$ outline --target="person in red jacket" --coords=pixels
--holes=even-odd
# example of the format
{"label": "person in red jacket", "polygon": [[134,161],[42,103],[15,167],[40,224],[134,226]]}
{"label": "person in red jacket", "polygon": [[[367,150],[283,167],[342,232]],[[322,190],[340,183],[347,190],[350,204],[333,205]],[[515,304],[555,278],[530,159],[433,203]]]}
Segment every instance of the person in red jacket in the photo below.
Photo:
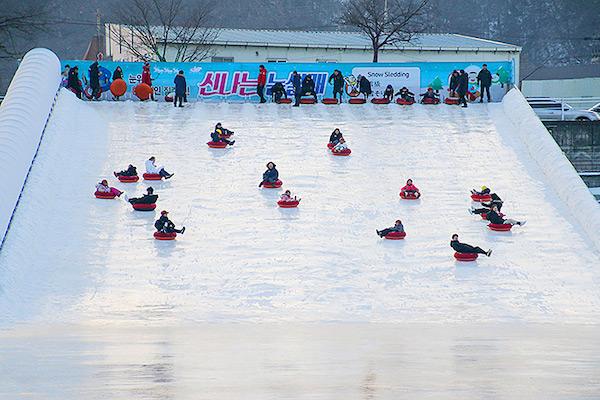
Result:
{"label": "person in red jacket", "polygon": [[266,101],[264,94],[264,91],[266,83],[267,75],[267,71],[263,64],[259,66],[259,71],[257,85],[257,94],[259,95],[260,99],[260,103],[265,103]]}
{"label": "person in red jacket", "polygon": [[401,188],[401,194],[404,193],[404,195],[413,196],[417,198],[419,198],[421,194],[420,194],[419,190],[413,183],[412,179],[408,179],[405,186]]}
{"label": "person in red jacket", "polygon": [[[152,82],[150,70],[150,64],[149,62],[145,62],[143,67],[142,78],[142,83],[146,84],[152,88]],[[154,102],[155,99],[154,96],[154,89],[151,94],[151,98]]]}

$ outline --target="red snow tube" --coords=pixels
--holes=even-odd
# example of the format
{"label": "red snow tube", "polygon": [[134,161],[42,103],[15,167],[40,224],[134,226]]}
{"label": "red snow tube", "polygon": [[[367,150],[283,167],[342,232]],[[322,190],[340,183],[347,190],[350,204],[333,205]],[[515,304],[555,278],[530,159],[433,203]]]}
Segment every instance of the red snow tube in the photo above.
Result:
{"label": "red snow tube", "polygon": [[458,105],[459,103],[459,99],[454,97],[449,97],[444,100],[444,102],[445,104],[450,105]]}
{"label": "red snow tube", "polygon": [[323,98],[322,101],[323,104],[331,105],[336,104],[338,104],[338,99],[336,98]]}
{"label": "red snow tube", "polygon": [[292,103],[292,99],[288,98],[283,98],[279,100],[278,104],[290,104]]}
{"label": "red snow tube", "polygon": [[279,200],[277,203],[280,208],[295,208],[299,205],[299,201],[297,200],[289,201],[285,201]]}
{"label": "red snow tube", "polygon": [[127,90],[127,86],[126,82],[122,79],[116,79],[111,83],[110,88],[111,93],[116,97],[120,97],[124,95],[125,94]]}
{"label": "red snow tube", "polygon": [[94,194],[96,198],[101,199],[113,199],[117,196],[115,194],[108,192],[100,192],[96,191]]}
{"label": "red snow tube", "polygon": [[477,202],[489,202],[492,200],[491,196],[487,194],[483,195],[476,194],[472,194],[471,197],[472,201]]}
{"label": "red snow tube", "polygon": [[119,181],[125,183],[129,183],[138,182],[139,178],[140,177],[136,175],[134,176],[127,176],[119,175],[118,178]]}
{"label": "red snow tube", "polygon": [[374,104],[389,104],[390,102],[391,101],[387,98],[374,98],[370,101]]}
{"label": "red snow tube", "polygon": [[[87,86],[83,91],[84,94],[88,100],[92,100],[93,99],[92,92],[93,92],[91,87]],[[98,92],[96,95],[96,99],[98,99],[101,97],[102,91],[100,88]]]}
{"label": "red snow tube", "polygon": [[155,203],[151,204],[147,204],[139,203],[140,204],[135,203],[137,204],[132,204],[132,206],[134,210],[143,211],[151,211],[155,210],[156,206],[156,204]]}
{"label": "red snow tube", "polygon": [[316,103],[316,99],[315,101],[314,97],[309,97],[311,98],[301,98],[300,100],[300,104],[314,104]]}
{"label": "red snow tube", "polygon": [[405,238],[406,236],[406,232],[391,232],[385,236],[385,239],[392,240],[401,240]]}
{"label": "red snow tube", "polygon": [[162,176],[160,174],[148,173],[144,173],[143,176],[144,180],[162,180]]}
{"label": "red snow tube", "polygon": [[437,104],[439,104],[439,99],[424,98],[422,102],[422,104],[432,105]]}
{"label": "red snow tube", "polygon": [[349,104],[365,104],[366,102],[366,100],[362,98],[352,98],[349,100]]}
{"label": "red snow tube", "polygon": [[262,188],[279,188],[282,186],[282,182],[281,180],[277,180],[277,181],[273,183],[267,182],[263,182]]}
{"label": "red snow tube", "polygon": [[175,93],[173,92],[169,92],[171,93],[166,94],[164,98],[165,102],[172,102],[174,101]]}
{"label": "red snow tube", "polygon": [[340,151],[334,151],[332,148],[332,154],[335,156],[349,156],[351,153],[351,149],[348,148]]}
{"label": "red snow tube", "polygon": [[331,142],[327,144],[328,149],[330,149],[331,150],[334,146]]}
{"label": "red snow tube", "polygon": [[[487,213],[484,213],[480,214],[482,219],[483,220],[487,220]],[[500,213],[499,214],[500,217],[504,217],[504,214]]]}
{"label": "red snow tube", "polygon": [[478,258],[478,254],[476,253],[461,253],[455,252],[454,255],[455,259],[459,261],[463,261],[466,262],[470,261],[474,261]]}
{"label": "red snow tube", "polygon": [[415,103],[414,101],[408,101],[401,98],[398,98],[396,101],[397,104],[402,105],[411,105]]}
{"label": "red snow tube", "polygon": [[142,101],[148,100],[153,92],[153,88],[148,85],[144,83],[139,84],[133,88],[133,94],[137,97]]}
{"label": "red snow tube", "polygon": [[504,232],[509,231],[512,229],[512,225],[510,224],[495,224],[489,223],[491,224],[488,224],[489,229],[493,231],[497,231]]}
{"label": "red snow tube", "polygon": [[159,232],[158,231],[154,233],[154,238],[158,240],[162,240],[165,241],[169,240],[173,240],[175,239],[177,235],[175,232],[171,233],[167,233]]}
{"label": "red snow tube", "polygon": [[221,149],[227,147],[227,143],[223,142],[219,142],[209,141],[207,144],[209,148],[217,148]]}
{"label": "red snow tube", "polygon": [[400,196],[402,199],[409,200],[415,200],[419,199],[420,196],[415,195],[417,194],[412,193],[400,192]]}

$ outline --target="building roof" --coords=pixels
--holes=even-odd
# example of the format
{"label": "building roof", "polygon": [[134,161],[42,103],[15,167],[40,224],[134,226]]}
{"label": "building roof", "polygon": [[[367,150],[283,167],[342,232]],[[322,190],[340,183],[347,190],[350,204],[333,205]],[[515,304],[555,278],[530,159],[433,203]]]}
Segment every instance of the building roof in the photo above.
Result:
{"label": "building roof", "polygon": [[[362,32],[327,31],[304,31],[282,30],[259,30],[220,28],[219,33],[214,43],[218,45],[274,47],[329,48],[362,49],[371,49],[371,42]],[[457,34],[445,33],[438,33],[434,34],[417,34],[411,42],[402,42],[397,45],[384,47],[384,49],[418,50],[435,51],[441,50],[496,51],[521,52],[521,47],[510,44]]]}
{"label": "building roof", "polygon": [[594,78],[600,78],[600,64],[576,64],[574,65],[551,67],[544,67],[539,69],[528,76],[525,80],[556,80],[571,79]]}

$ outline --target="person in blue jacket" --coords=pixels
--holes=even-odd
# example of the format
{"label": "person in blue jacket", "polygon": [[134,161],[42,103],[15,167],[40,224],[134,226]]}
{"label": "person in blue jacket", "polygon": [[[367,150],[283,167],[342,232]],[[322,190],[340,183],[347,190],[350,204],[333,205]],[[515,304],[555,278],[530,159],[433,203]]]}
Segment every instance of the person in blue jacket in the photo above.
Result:
{"label": "person in blue jacket", "polygon": [[268,162],[266,166],[267,166],[267,170],[263,173],[263,180],[259,185],[260,188],[264,183],[275,183],[278,179],[279,174],[275,164],[272,162]]}
{"label": "person in blue jacket", "polygon": [[186,91],[186,85],[187,87],[186,81],[183,70],[180,70],[176,76],[174,80],[175,87],[175,91],[174,106],[177,107],[177,103],[179,100],[179,107],[183,107],[183,103]]}
{"label": "person in blue jacket", "polygon": [[302,83],[301,78],[297,71],[293,71],[291,80],[294,90],[295,99],[295,103],[294,106],[299,106],[301,97],[302,95]]}

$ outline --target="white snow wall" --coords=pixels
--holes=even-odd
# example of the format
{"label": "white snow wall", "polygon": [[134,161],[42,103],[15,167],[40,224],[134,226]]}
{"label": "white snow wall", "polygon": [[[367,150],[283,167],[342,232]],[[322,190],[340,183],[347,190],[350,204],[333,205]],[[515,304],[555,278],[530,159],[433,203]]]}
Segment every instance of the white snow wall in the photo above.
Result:
{"label": "white snow wall", "polygon": [[46,123],[50,115],[61,80],[60,62],[57,56],[50,50],[38,48],[28,52],[23,59],[11,82],[6,95],[0,107],[0,164],[3,169],[3,183],[0,192],[0,243],[3,243],[15,208],[18,204],[19,198],[40,143]]}
{"label": "white snow wall", "polygon": [[522,93],[514,87],[504,98],[502,102],[505,113],[516,128],[515,134],[519,134],[533,160],[540,166],[552,188],[569,208],[579,224],[580,224],[594,244],[596,249],[600,251],[600,206],[556,142],[531,108]]}

